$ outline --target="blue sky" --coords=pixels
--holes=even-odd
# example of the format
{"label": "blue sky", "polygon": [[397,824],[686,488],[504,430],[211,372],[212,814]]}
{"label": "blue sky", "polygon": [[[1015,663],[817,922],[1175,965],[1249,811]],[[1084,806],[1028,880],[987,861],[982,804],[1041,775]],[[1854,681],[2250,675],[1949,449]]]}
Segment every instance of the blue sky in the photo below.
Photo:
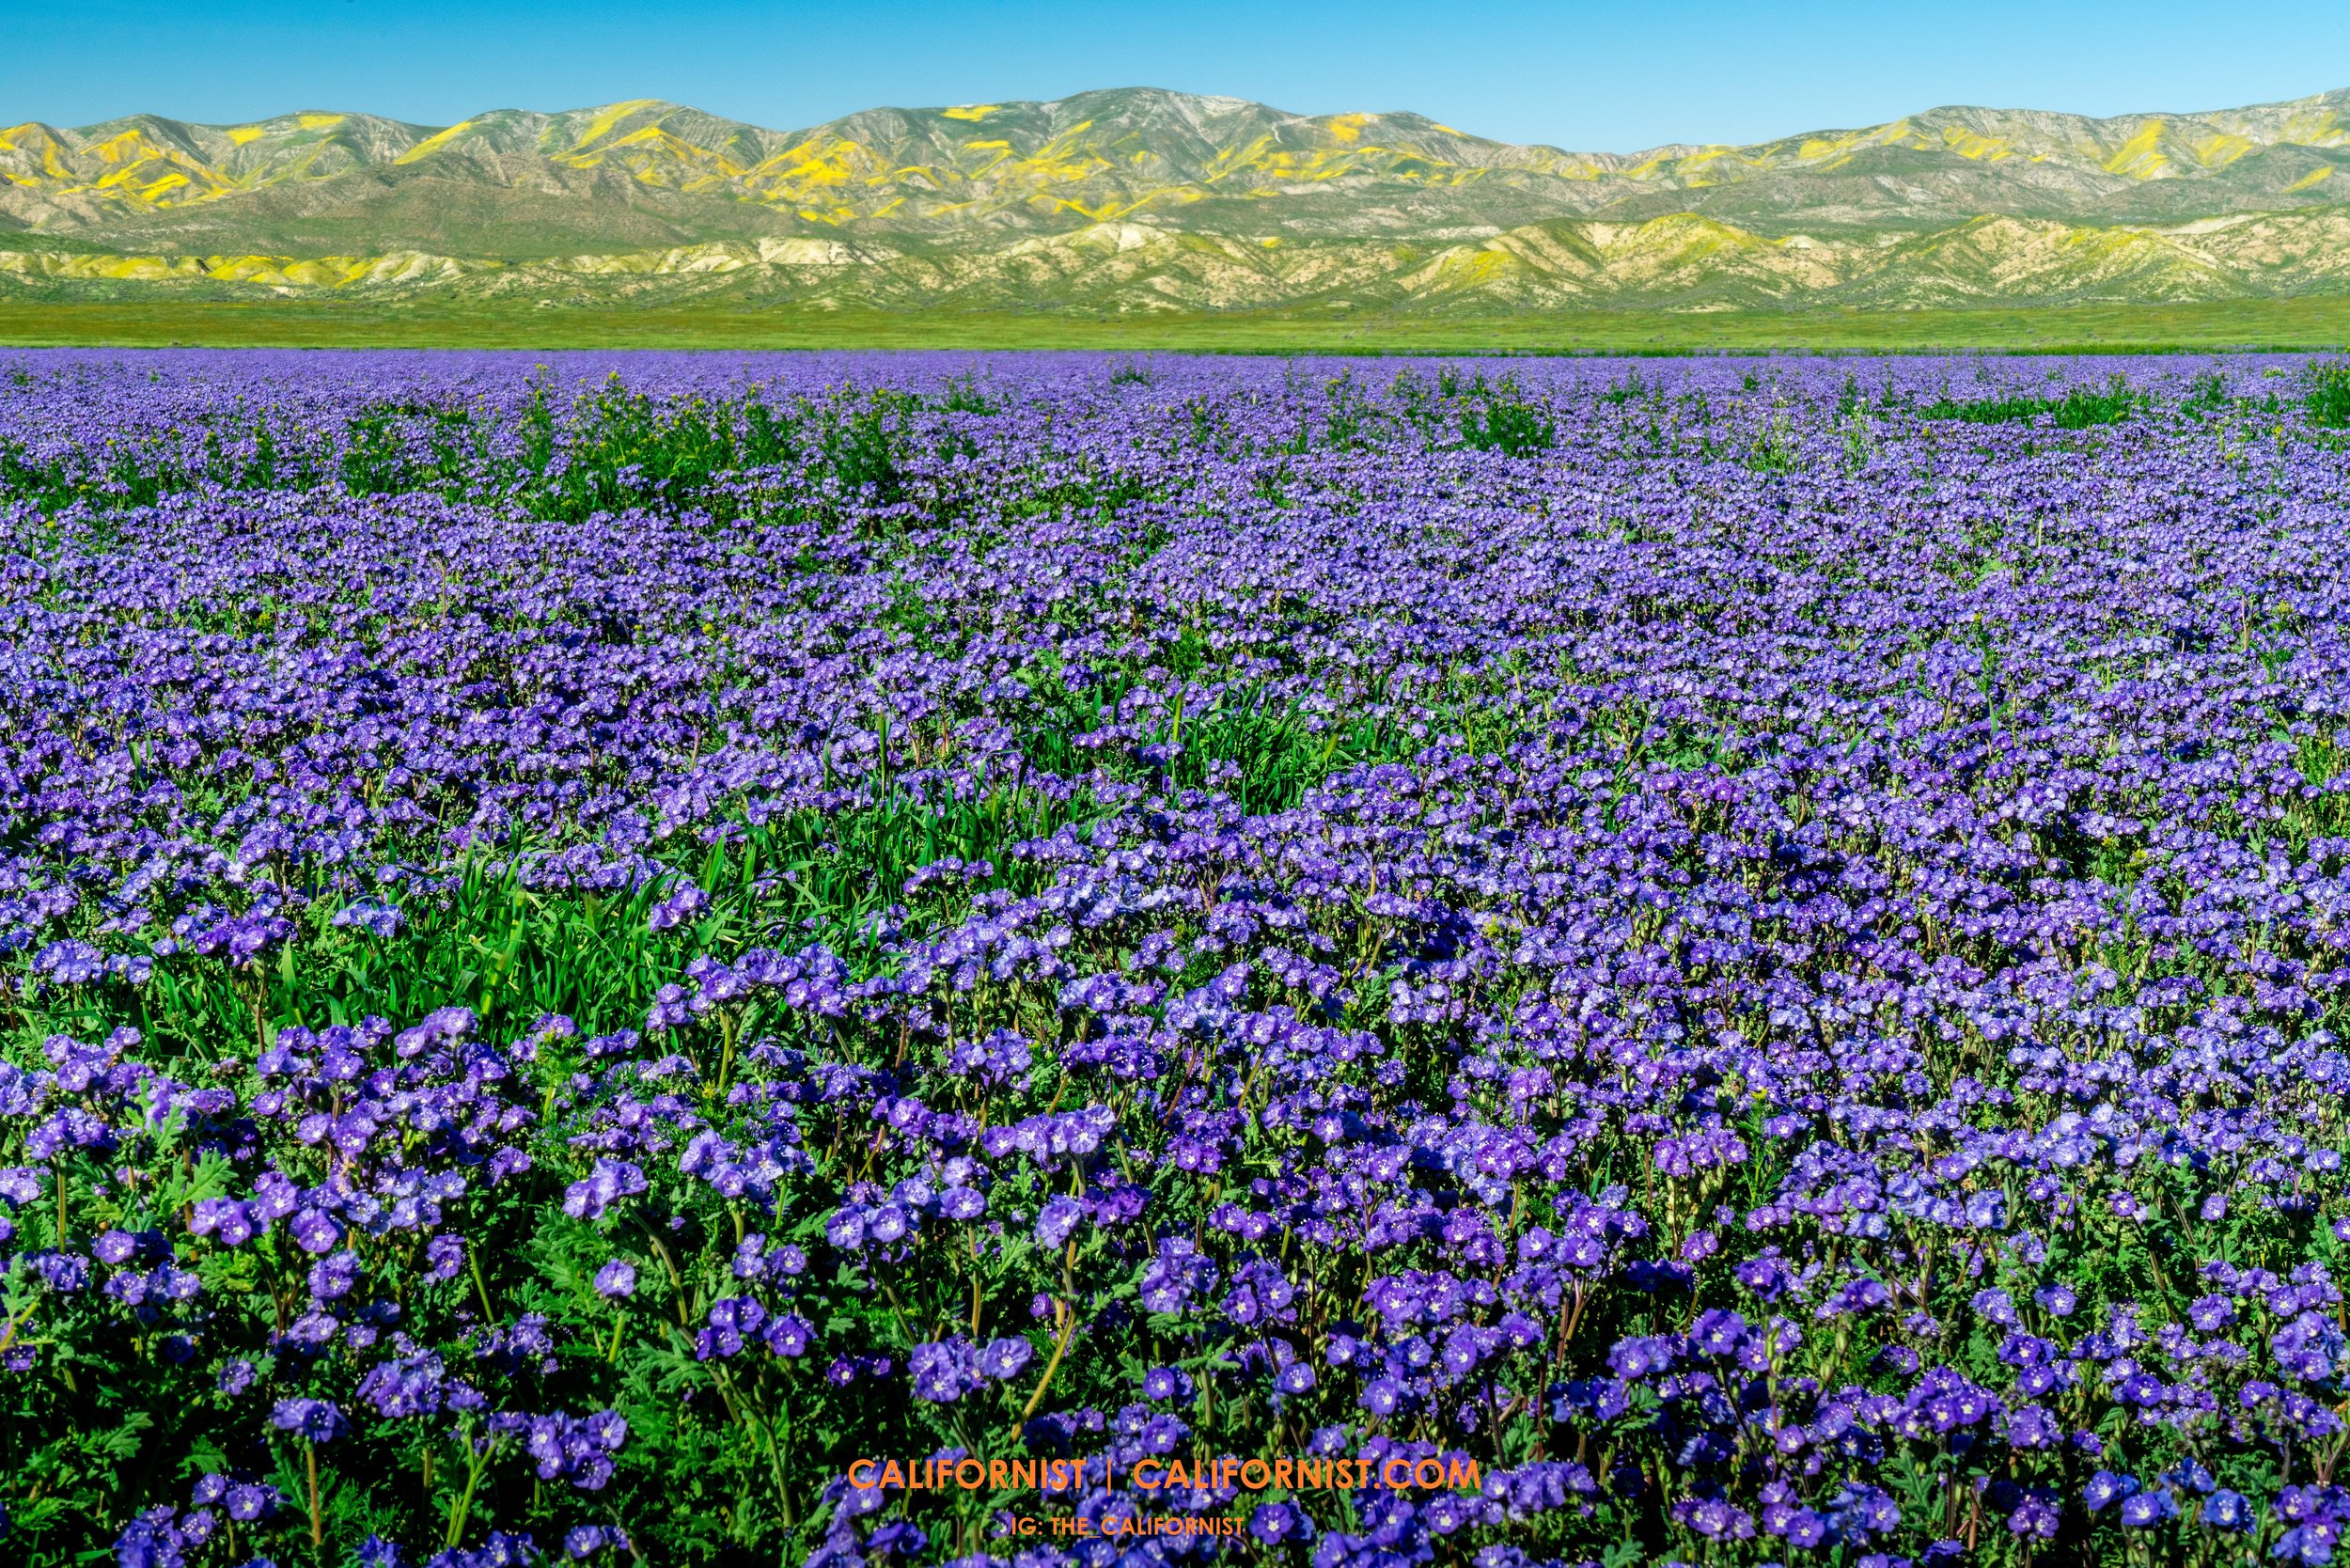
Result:
{"label": "blue sky", "polygon": [[793,128],[873,104],[923,105],[1059,96],[1092,86],[1151,85],[1253,98],[1307,113],[1411,108],[1483,135],[1599,150],[1631,150],[1672,140],[1741,142],[1805,130],[1867,124],[1950,102],[2101,113],[2233,106],[2350,86],[2350,4],[2276,0],[2226,9],[2151,0],[2126,5],[1978,0],[1966,6],[1684,4],[1674,7],[1431,0],[1308,3],[1070,4],[737,0],[695,6],[462,0],[406,7],[381,0],[301,0],[291,7],[173,7],[112,25],[73,6],[25,7],[0,30],[0,120],[83,124],[142,109],[198,120],[235,121],[296,108],[360,109],[437,125],[491,107],[558,109],[635,97],[664,97],[774,128]]}

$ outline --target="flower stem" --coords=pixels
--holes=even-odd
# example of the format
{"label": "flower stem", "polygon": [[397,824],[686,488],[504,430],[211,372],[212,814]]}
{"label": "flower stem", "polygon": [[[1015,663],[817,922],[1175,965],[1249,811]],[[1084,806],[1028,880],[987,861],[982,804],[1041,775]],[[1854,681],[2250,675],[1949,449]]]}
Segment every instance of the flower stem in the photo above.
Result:
{"label": "flower stem", "polygon": [[1067,1302],[1056,1298],[1055,1306],[1057,1313],[1061,1320],[1059,1336],[1038,1385],[1022,1410],[1021,1419],[1024,1422],[1033,1415],[1043,1398],[1063,1357],[1075,1327],[1076,1314]]}
{"label": "flower stem", "polygon": [[0,1352],[5,1352],[13,1341],[19,1330],[33,1314],[37,1304],[28,1306],[8,1319],[4,1329],[0,1329]]}
{"label": "flower stem", "polygon": [[469,1244],[466,1248],[472,1276],[483,1309],[485,1327],[495,1322],[495,1315],[478,1262],[478,1250]]}
{"label": "flower stem", "polygon": [[315,1444],[306,1440],[305,1448],[307,1475],[310,1525],[310,1538],[315,1556],[322,1546],[322,1520],[321,1511]]}
{"label": "flower stem", "polygon": [[466,1484],[461,1497],[452,1510],[445,1540],[445,1549],[454,1550],[462,1537],[463,1527],[469,1515],[471,1503],[479,1480],[487,1466],[487,1454],[476,1454],[469,1432],[463,1438],[467,1450],[469,1471]]}

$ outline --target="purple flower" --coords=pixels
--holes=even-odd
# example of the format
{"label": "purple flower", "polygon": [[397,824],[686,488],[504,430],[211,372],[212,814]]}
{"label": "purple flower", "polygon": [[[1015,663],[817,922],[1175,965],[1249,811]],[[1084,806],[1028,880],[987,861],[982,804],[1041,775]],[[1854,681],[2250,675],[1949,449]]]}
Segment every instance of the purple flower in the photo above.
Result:
{"label": "purple flower", "polygon": [[565,1214],[592,1221],[600,1219],[622,1198],[643,1194],[649,1187],[644,1172],[633,1163],[600,1157],[594,1162],[589,1176],[566,1187],[562,1207]]}
{"label": "purple flower", "polygon": [[619,1299],[633,1296],[636,1285],[637,1272],[634,1264],[624,1260],[613,1259],[604,1263],[594,1276],[593,1285],[598,1294],[608,1298]]}
{"label": "purple flower", "polygon": [[1987,1289],[1977,1293],[1973,1297],[1971,1304],[1975,1312],[1993,1325],[2009,1327],[2015,1327],[2019,1321],[2008,1292],[1997,1289]]}
{"label": "purple flower", "polygon": [[916,1345],[907,1363],[916,1395],[924,1401],[940,1403],[953,1403],[981,1384],[981,1374],[969,1342],[959,1339]]}
{"label": "purple flower", "polygon": [[654,904],[648,915],[648,928],[654,932],[670,931],[709,906],[709,898],[699,887],[690,883],[680,885],[668,897]]}
{"label": "purple flower", "polygon": [[1084,1205],[1068,1197],[1056,1197],[1044,1204],[1035,1222],[1034,1238],[1040,1246],[1048,1249],[1057,1249],[1066,1243],[1085,1217]]}
{"label": "purple flower", "polygon": [[1162,1366],[1152,1369],[1144,1374],[1143,1388],[1146,1398],[1154,1401],[1183,1401],[1192,1397],[1193,1386],[1188,1375],[1176,1368]]}
{"label": "purple flower", "polygon": [[295,1214],[290,1224],[290,1231],[298,1246],[314,1256],[331,1252],[340,1241],[343,1233],[340,1226],[329,1215],[318,1210],[306,1208]]}
{"label": "purple flower", "polygon": [[272,1412],[272,1424],[278,1429],[294,1435],[313,1443],[330,1442],[346,1435],[348,1427],[339,1409],[330,1402],[308,1398],[292,1398],[279,1401]]}
{"label": "purple flower", "polygon": [[1288,1502],[1260,1503],[1250,1514],[1248,1529],[1255,1538],[1269,1545],[1277,1545],[1287,1540],[1310,1538],[1311,1526],[1302,1510]]}
{"label": "purple flower", "polygon": [[2202,1501],[2198,1517],[2200,1523],[2216,1529],[2240,1531],[2251,1529],[2255,1519],[2254,1510],[2248,1498],[2234,1491],[2222,1488],[2214,1491]]}
{"label": "purple flower", "polygon": [[186,1560],[182,1554],[183,1535],[175,1523],[175,1509],[159,1507],[133,1517],[118,1537],[115,1546],[118,1568],[183,1568]]}
{"label": "purple flower", "polygon": [[427,1244],[424,1254],[425,1278],[444,1281],[453,1278],[463,1269],[466,1260],[463,1243],[458,1237],[444,1235],[434,1237]]}
{"label": "purple flower", "polygon": [[80,985],[100,978],[106,970],[104,955],[86,942],[69,939],[51,943],[41,949],[33,961],[36,971],[55,983],[66,985]]}
{"label": "purple flower", "polygon": [[1008,1380],[1018,1375],[1031,1358],[1032,1347],[1026,1338],[1010,1337],[994,1340],[978,1351],[977,1365],[981,1375],[994,1380]]}
{"label": "purple flower", "polygon": [[2004,1230],[2007,1223],[2006,1193],[1994,1187],[1969,1195],[1965,1207],[1966,1222],[1974,1229],[1996,1231]]}
{"label": "purple flower", "polygon": [[191,1209],[189,1230],[195,1235],[211,1235],[224,1247],[236,1247],[250,1240],[258,1230],[248,1205],[230,1200],[214,1198],[197,1200]]}
{"label": "purple flower", "polygon": [[363,900],[345,906],[333,917],[331,924],[337,927],[361,930],[380,938],[388,938],[397,934],[404,921],[404,916],[398,907],[378,902]]}
{"label": "purple flower", "polygon": [[2118,1498],[2124,1498],[2134,1496],[2139,1488],[2135,1479],[2101,1469],[2093,1474],[2083,1489],[2083,1503],[2092,1513]]}
{"label": "purple flower", "polygon": [[311,1267],[308,1274],[308,1285],[315,1300],[322,1302],[340,1298],[352,1291],[358,1277],[358,1258],[352,1251],[345,1250],[331,1255]]}
{"label": "purple flower", "polygon": [[245,1523],[267,1517],[277,1510],[280,1500],[275,1489],[266,1484],[246,1482],[231,1485],[225,1495],[225,1512],[231,1520]]}
{"label": "purple flower", "polygon": [[576,1560],[584,1560],[607,1547],[625,1548],[627,1536],[616,1527],[581,1525],[567,1531],[564,1538],[564,1554]]}
{"label": "purple flower", "polygon": [[462,1385],[452,1388],[440,1357],[428,1350],[377,1364],[359,1381],[358,1397],[386,1419],[404,1419],[431,1415],[450,1403],[462,1404]]}
{"label": "purple flower", "polygon": [[707,1325],[697,1337],[696,1357],[703,1360],[729,1358],[742,1353],[746,1338],[756,1336],[768,1320],[767,1307],[754,1297],[725,1297],[713,1303],[708,1310]]}
{"label": "purple flower", "polygon": [[615,1411],[606,1409],[577,1419],[561,1411],[528,1419],[524,1445],[541,1481],[562,1479],[583,1491],[599,1491],[609,1482],[614,1468],[610,1456],[619,1450],[628,1436],[628,1423]]}
{"label": "purple flower", "polygon": [[805,1356],[811,1345],[815,1333],[813,1325],[807,1320],[794,1313],[785,1313],[775,1319],[764,1336],[764,1343],[771,1354],[780,1357],[795,1359]]}

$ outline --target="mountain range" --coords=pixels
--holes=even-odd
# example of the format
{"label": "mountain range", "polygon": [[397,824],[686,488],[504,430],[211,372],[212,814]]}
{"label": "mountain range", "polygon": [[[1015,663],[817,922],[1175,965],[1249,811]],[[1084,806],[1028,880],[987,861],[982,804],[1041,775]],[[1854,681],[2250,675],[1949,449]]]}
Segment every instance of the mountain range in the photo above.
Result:
{"label": "mountain range", "polygon": [[1867,129],[1821,131],[1747,147],[1674,146],[1624,155],[1491,141],[1409,113],[1301,116],[1236,99],[1122,88],[1042,102],[872,111],[782,133],[651,100],[552,114],[500,110],[442,128],[316,110],[226,127],[142,116],[70,130],[26,122],[0,132],[0,292],[55,297],[482,296],[570,303],[642,301],[1079,311],[1407,308],[1461,312],[1633,305],[1689,309],[2262,297],[2350,290],[2350,91],[2228,111],[2094,118],[2043,111],[1939,108]]}

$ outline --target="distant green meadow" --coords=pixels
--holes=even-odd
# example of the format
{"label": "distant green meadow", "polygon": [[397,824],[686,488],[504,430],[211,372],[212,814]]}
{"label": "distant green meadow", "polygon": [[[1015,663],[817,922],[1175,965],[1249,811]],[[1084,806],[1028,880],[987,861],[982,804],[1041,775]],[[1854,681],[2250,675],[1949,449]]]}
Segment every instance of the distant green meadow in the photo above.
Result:
{"label": "distant green meadow", "polygon": [[1337,311],[1168,313],[1120,318],[997,312],[744,309],[684,306],[639,308],[333,302],[0,303],[0,346],[112,346],[429,347],[532,349],[1077,349],[1324,353],[1598,353],[2012,352],[2134,352],[2339,348],[2350,344],[2350,295],[2171,305],[2116,304],[1954,309],[1687,312],[1657,310],[1535,311],[1471,317]]}

